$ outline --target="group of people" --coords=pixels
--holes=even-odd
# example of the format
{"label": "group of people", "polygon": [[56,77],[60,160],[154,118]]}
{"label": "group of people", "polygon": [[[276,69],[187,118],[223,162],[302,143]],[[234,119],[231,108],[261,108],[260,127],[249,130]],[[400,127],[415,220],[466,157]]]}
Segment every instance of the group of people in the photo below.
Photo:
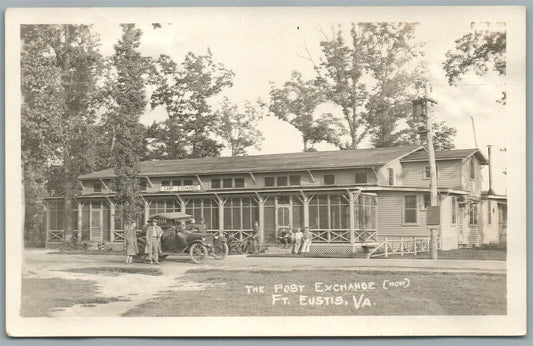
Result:
{"label": "group of people", "polygon": [[[156,219],[152,219],[143,227],[143,231],[146,235],[146,244],[145,253],[147,253],[150,264],[159,264],[159,256],[162,252],[161,242],[161,238],[164,232],[160,226],[158,226],[158,222]],[[126,249],[126,263],[129,264],[133,263],[133,257],[138,254],[137,231],[136,233],[137,226],[136,222],[132,222],[125,225],[124,234],[124,238]],[[189,227],[190,230],[202,232],[207,229],[203,217],[198,224],[193,219]],[[183,228],[184,224],[180,224],[180,227]]]}
{"label": "group of people", "polygon": [[290,226],[287,230],[283,230],[280,235],[280,242],[282,248],[291,248],[291,254],[306,254],[310,252],[310,246],[312,242],[312,235],[308,227],[304,227],[304,231],[302,233],[301,228],[297,227],[295,233]]}
{"label": "group of people", "polygon": [[[144,226],[142,230],[146,232],[146,247],[145,251],[148,255],[149,264],[159,264],[159,254],[162,253],[161,246],[161,238],[164,232],[158,224],[157,220],[153,219]],[[133,261],[133,257],[138,254],[137,231],[136,233],[137,226],[135,221],[125,225],[124,234],[124,238],[126,249],[126,263],[130,265]]]}

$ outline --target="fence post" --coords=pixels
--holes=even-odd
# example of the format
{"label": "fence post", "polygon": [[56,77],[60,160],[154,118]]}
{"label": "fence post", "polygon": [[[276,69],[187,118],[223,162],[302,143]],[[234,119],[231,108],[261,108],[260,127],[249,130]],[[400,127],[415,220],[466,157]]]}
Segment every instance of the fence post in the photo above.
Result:
{"label": "fence post", "polygon": [[416,257],[417,253],[417,247],[416,238],[417,237],[413,236],[413,248],[414,254]]}
{"label": "fence post", "polygon": [[384,243],[385,247],[385,257],[388,257],[388,244],[387,237],[385,237],[385,245]]}
{"label": "fence post", "polygon": [[403,237],[400,237],[400,241],[401,255],[402,257],[404,254],[404,248]]}

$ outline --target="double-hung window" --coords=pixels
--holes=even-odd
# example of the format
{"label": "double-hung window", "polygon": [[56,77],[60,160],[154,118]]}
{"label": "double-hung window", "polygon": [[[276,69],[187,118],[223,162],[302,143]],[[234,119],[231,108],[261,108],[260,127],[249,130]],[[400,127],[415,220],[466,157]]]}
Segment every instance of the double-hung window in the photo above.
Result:
{"label": "double-hung window", "polygon": [[404,196],[403,205],[403,223],[406,224],[415,224],[418,222],[417,215],[417,196],[415,195],[406,195]]}

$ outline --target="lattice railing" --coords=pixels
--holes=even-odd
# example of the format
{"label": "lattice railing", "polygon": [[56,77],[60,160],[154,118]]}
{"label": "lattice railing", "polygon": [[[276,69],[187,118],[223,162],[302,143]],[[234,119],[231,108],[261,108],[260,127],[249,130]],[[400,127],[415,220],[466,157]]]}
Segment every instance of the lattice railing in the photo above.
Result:
{"label": "lattice railing", "polygon": [[[367,255],[367,258],[383,256],[387,257],[390,255],[397,255],[412,254],[417,255],[418,253],[429,252],[430,246],[430,240],[429,236],[407,236],[403,237],[395,237],[393,238],[385,237],[383,241]],[[440,240],[438,243],[440,249]]]}
{"label": "lattice railing", "polygon": [[[49,230],[48,233],[48,242],[52,243],[56,243],[63,242],[64,238],[64,230]],[[72,231],[73,240],[76,241],[78,240],[78,233],[77,229]]]}
{"label": "lattice railing", "polygon": [[354,233],[354,242],[356,243],[377,242],[377,230],[355,230]]}
{"label": "lattice railing", "polygon": [[113,241],[116,242],[123,242],[124,240],[124,231],[122,230],[114,230],[113,233]]}

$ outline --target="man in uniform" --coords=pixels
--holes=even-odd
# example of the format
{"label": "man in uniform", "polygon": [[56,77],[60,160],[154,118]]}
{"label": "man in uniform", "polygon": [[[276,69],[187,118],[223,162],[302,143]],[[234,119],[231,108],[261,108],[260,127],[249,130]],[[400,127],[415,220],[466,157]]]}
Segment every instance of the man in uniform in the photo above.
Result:
{"label": "man in uniform", "polygon": [[150,264],[154,263],[159,264],[159,259],[160,241],[162,234],[163,236],[163,231],[160,226],[157,225],[157,220],[153,219],[150,226],[147,228],[146,237],[147,244],[148,248],[148,259],[150,260]]}
{"label": "man in uniform", "polygon": [[196,225],[198,232],[201,232],[205,233],[207,229],[207,225],[206,225],[203,217],[201,218],[200,219],[200,223]]}

